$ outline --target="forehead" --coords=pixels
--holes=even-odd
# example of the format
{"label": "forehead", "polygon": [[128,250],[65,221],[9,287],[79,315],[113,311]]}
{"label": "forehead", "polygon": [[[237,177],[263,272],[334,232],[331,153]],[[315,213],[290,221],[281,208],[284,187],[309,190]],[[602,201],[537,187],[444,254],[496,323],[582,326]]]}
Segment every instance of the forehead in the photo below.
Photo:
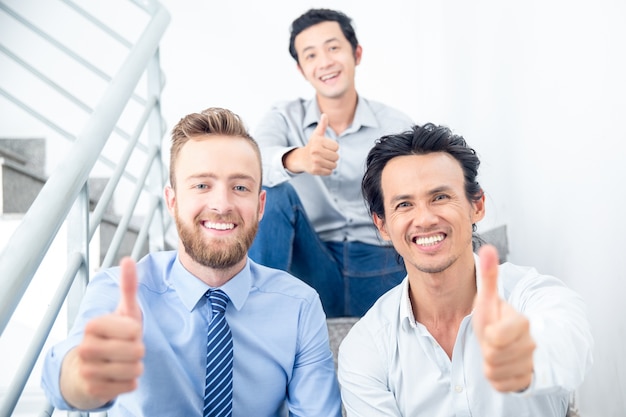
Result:
{"label": "forehead", "polygon": [[188,177],[198,175],[218,174],[222,176],[227,175],[247,175],[260,182],[261,168],[259,157],[252,143],[245,138],[234,136],[210,135],[205,135],[191,138],[181,149],[176,162],[176,176],[182,180]]}
{"label": "forehead", "polygon": [[309,27],[298,34],[295,39],[294,44],[297,51],[303,50],[306,48],[319,46],[324,43],[332,39],[342,40],[347,41],[340,27],[338,22],[332,21],[324,21]]}
{"label": "forehead", "polygon": [[407,193],[408,189],[424,192],[442,187],[464,187],[464,174],[460,162],[446,152],[435,152],[423,155],[406,155],[393,158],[384,166],[381,177],[381,186],[386,197],[401,193]]}

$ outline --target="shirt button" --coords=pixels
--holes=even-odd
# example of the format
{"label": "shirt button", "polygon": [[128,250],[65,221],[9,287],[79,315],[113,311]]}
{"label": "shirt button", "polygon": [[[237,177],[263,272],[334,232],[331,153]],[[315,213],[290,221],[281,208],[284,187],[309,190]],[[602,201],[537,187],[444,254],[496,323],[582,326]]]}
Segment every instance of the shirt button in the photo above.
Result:
{"label": "shirt button", "polygon": [[457,393],[461,393],[463,391],[463,387],[459,385],[455,386],[455,392]]}

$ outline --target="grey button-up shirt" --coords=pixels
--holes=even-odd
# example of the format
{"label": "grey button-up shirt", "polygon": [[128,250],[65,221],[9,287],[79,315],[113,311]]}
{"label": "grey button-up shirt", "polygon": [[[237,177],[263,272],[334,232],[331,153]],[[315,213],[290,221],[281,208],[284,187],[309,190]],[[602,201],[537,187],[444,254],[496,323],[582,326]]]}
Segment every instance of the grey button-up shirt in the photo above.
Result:
{"label": "grey button-up shirt", "polygon": [[412,120],[404,114],[388,106],[359,96],[353,124],[338,136],[329,126],[326,131],[326,136],[337,141],[339,145],[339,158],[337,167],[330,176],[313,176],[307,173],[295,174],[288,171],[284,168],[282,161],[284,154],[297,147],[305,146],[318,123],[320,116],[320,111],[315,99],[300,99],[276,104],[265,117],[253,133],[261,148],[264,174],[264,185],[271,187],[289,180],[296,190],[315,229],[323,241],[357,241],[374,245],[384,245],[372,221],[362,196],[360,187],[365,168],[365,161],[369,151],[377,139],[386,134],[398,133],[408,130],[413,124]]}

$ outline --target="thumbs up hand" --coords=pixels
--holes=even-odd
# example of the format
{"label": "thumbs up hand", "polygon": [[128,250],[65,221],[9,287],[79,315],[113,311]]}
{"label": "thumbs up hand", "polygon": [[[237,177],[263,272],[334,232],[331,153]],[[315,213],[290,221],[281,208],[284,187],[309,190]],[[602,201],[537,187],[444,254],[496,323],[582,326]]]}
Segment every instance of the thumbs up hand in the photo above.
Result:
{"label": "thumbs up hand", "polygon": [[136,266],[133,260],[129,258],[123,258],[120,263],[120,267],[121,271],[120,276],[120,284],[121,296],[120,301],[116,310],[117,315],[131,318],[141,322],[142,318],[141,311],[137,302],[137,288],[138,284],[136,272]]}
{"label": "thumbs up hand", "polygon": [[312,175],[329,176],[336,167],[339,156],[338,151],[339,147],[337,142],[325,136],[325,132],[328,126],[328,115],[322,114],[319,122],[309,139],[308,143],[303,147],[295,149],[285,155],[283,161],[284,167],[293,172],[306,172]]}
{"label": "thumbs up hand", "polygon": [[530,327],[528,319],[499,297],[497,286],[498,278],[498,256],[497,251],[493,246],[485,245],[479,249],[481,281],[475,301],[472,322],[473,328],[479,342],[483,357],[483,366],[485,375],[495,389],[502,392],[522,391],[528,387],[532,381],[533,367],[533,352],[535,348],[535,344],[530,334]]}
{"label": "thumbs up hand", "polygon": [[139,377],[143,371],[142,359],[144,355],[145,349],[142,339],[142,315],[137,300],[137,279],[135,262],[125,257],[121,262],[120,286],[121,296],[117,308],[113,313],[95,318],[86,324],[82,342],[67,354],[62,364],[60,384],[63,397],[71,405],[79,409],[92,409],[97,408],[113,400],[120,394],[136,389]]}

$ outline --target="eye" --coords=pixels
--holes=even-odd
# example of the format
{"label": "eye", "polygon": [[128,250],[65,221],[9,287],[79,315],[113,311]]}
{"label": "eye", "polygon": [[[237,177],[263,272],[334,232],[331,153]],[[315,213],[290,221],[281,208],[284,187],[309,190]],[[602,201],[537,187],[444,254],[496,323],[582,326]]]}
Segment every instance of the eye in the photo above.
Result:
{"label": "eye", "polygon": [[406,201],[401,201],[403,202],[399,202],[395,207],[396,211],[398,209],[406,208],[407,207],[411,207],[411,205],[410,203]]}
{"label": "eye", "polygon": [[434,201],[442,201],[446,200],[450,198],[447,194],[438,194],[437,196],[436,194],[433,200]]}
{"label": "eye", "polygon": [[237,191],[241,192],[245,192],[249,190],[248,187],[247,187],[243,185],[238,185],[234,187],[234,190]]}
{"label": "eye", "polygon": [[205,190],[208,189],[208,185],[206,184],[195,184],[193,188],[201,190]]}
{"label": "eye", "polygon": [[313,60],[311,59],[315,58],[315,54],[311,53],[307,54],[306,54],[304,58],[306,60]]}

